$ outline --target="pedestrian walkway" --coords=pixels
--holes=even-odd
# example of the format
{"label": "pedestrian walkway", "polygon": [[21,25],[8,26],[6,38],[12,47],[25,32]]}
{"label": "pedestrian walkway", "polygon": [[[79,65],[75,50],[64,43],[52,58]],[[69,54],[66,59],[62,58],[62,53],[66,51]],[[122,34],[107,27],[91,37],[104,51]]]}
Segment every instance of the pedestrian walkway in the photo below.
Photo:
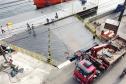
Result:
{"label": "pedestrian walkway", "polygon": [[[86,7],[85,11],[86,10],[92,8],[98,5],[99,6],[98,9],[98,14],[101,14],[114,9],[116,8],[117,4],[122,3],[123,3],[124,0],[112,0],[111,3],[107,3],[107,1],[105,0],[88,0],[86,4],[84,5],[81,4],[80,0],[73,0],[68,2],[67,2],[52,6],[40,9],[41,10],[35,10],[34,8],[34,11],[28,12],[22,14],[16,15],[15,16],[3,19],[0,20],[0,25],[1,23],[4,27],[5,31],[7,31],[6,35],[1,35],[1,32],[0,34],[0,38],[2,39],[7,38],[15,34],[17,34],[24,31],[26,28],[26,24],[27,22],[31,24],[29,25],[34,24],[36,26],[41,25],[47,23],[46,19],[48,18],[50,22],[52,19],[57,20],[64,18],[77,13],[83,11],[83,8]],[[8,29],[6,26],[6,25],[8,21],[11,21],[13,23],[13,27]],[[58,18],[55,18],[55,14],[57,13],[58,14]],[[109,1],[111,0],[107,0]]]}
{"label": "pedestrian walkway", "polygon": [[[3,29],[8,32],[11,32],[10,35],[11,36],[15,34],[17,34],[25,30],[26,30],[27,26],[26,28],[26,23],[27,23],[31,24],[29,25],[34,24],[34,26],[38,26],[44,24],[48,23],[47,22],[47,18],[48,18],[50,23],[53,20],[58,20],[69,16],[77,13],[83,11],[83,7],[86,7],[85,11],[86,10],[92,8],[98,5],[95,4],[90,2],[88,2],[84,5],[81,5],[80,1],[78,0],[74,0],[72,1],[71,1],[60,4],[45,8],[41,9],[42,10],[37,10],[30,12],[22,14],[12,17],[7,18],[2,20],[0,20],[0,21],[2,25],[3,23],[5,27]],[[13,24],[12,28],[7,28],[5,25],[6,25],[5,22],[6,24],[8,20],[9,21],[13,22]],[[1,34],[0,37],[1,38],[8,38],[7,37],[5,34],[4,37],[2,37],[2,35]],[[58,18],[55,18],[56,12],[58,16]]]}

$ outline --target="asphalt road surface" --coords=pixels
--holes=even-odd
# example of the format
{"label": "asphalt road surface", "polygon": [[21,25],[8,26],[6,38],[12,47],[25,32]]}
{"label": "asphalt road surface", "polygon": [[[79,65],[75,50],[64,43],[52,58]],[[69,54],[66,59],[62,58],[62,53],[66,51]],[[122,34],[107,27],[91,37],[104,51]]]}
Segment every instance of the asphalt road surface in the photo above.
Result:
{"label": "asphalt road surface", "polygon": [[[49,25],[40,26],[33,31],[32,30],[30,35],[26,29],[26,32],[21,33],[5,40],[8,42],[14,44],[18,46],[29,50],[35,52],[42,54],[47,57],[48,55],[48,28],[52,29],[51,30],[51,48],[52,58],[55,60],[56,64],[60,64],[66,61],[66,56],[64,54],[65,52],[69,52],[70,54],[70,55],[74,52],[80,49],[84,49],[85,48],[90,47],[94,44],[92,43],[97,42],[99,41],[97,40],[94,41],[92,38],[92,34],[85,28],[84,27],[83,23],[77,19],[77,18],[73,16],[56,22]],[[35,34],[37,36],[32,36]]]}

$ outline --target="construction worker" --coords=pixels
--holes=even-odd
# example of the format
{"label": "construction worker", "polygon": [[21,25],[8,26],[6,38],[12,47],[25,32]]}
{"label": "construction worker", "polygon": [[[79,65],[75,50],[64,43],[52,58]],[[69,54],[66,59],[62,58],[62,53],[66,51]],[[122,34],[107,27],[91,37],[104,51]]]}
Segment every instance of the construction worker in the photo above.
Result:
{"label": "construction worker", "polygon": [[47,25],[49,23],[49,19],[47,17],[46,22],[47,20]]}
{"label": "construction worker", "polygon": [[30,30],[31,30],[31,28],[28,22],[27,25],[27,29]]}
{"label": "construction worker", "polygon": [[58,13],[56,12],[55,18],[58,19]]}
{"label": "construction worker", "polygon": [[5,30],[2,29],[2,26],[0,27],[2,35],[4,32],[5,34]]}
{"label": "construction worker", "polygon": [[33,24],[32,25],[31,29],[34,30],[34,28],[35,28]]}
{"label": "construction worker", "polygon": [[29,24],[30,23],[25,24],[27,25],[27,29],[29,33],[30,35],[31,33],[31,28]]}
{"label": "construction worker", "polygon": [[51,19],[53,24],[54,24],[54,19]]}
{"label": "construction worker", "polygon": [[95,40],[96,36],[96,31],[95,29],[93,36],[93,40]]}

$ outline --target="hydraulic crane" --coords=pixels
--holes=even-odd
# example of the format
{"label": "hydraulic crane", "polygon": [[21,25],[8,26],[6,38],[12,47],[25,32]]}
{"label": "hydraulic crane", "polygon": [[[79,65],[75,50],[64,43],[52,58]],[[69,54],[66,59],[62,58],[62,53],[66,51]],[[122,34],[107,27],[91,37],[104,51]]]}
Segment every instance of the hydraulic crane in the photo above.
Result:
{"label": "hydraulic crane", "polygon": [[[76,63],[76,65],[73,75],[74,78],[80,82],[80,84],[92,84],[94,79],[99,78],[103,73],[104,75],[104,72],[108,70],[113,64],[114,63],[124,55],[126,51],[125,48],[124,48],[120,50],[119,50],[114,46],[110,44],[102,44],[95,46],[91,48],[88,52],[83,51],[81,52],[85,52],[85,55],[83,55],[84,57],[85,58]],[[88,55],[88,58],[86,58],[85,59],[86,55]]]}

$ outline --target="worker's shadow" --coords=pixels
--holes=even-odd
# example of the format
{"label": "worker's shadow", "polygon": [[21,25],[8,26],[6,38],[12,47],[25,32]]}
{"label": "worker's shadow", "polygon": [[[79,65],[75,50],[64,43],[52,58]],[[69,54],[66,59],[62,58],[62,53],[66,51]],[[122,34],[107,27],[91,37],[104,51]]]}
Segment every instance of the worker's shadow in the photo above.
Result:
{"label": "worker's shadow", "polygon": [[116,82],[115,80],[113,84],[119,84],[125,76],[121,77],[119,76],[116,80]]}
{"label": "worker's shadow", "polygon": [[38,36],[37,35],[34,29],[30,30],[27,30],[28,34],[33,36],[34,37]]}
{"label": "worker's shadow", "polygon": [[37,36],[35,30],[33,30],[33,35],[32,33],[33,37],[36,37]]}

